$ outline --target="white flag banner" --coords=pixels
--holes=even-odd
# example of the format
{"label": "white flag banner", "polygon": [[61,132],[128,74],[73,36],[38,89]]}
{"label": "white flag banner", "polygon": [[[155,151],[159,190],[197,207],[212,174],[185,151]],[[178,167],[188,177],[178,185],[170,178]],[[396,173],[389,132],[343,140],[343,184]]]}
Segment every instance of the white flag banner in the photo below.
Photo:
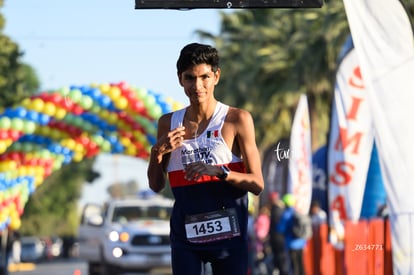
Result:
{"label": "white flag banner", "polygon": [[414,124],[412,120],[414,116],[414,76],[414,52],[413,33],[408,16],[401,3],[397,0],[344,0],[345,8],[350,28],[365,84],[372,114],[375,132],[375,139],[379,155],[382,175],[387,195],[387,202],[389,207],[392,239],[392,246],[394,274],[414,274],[414,174]]}
{"label": "white flag banner", "polygon": [[288,193],[293,194],[296,199],[296,203],[295,208],[300,212],[304,214],[308,214],[310,206],[312,193],[312,160],[311,137],[310,122],[307,98],[306,95],[301,95],[295,114],[292,126],[290,141],[289,170],[287,188]]}
{"label": "white flag banner", "polygon": [[[338,211],[341,220],[347,220],[358,221],[360,217],[365,187],[373,144],[373,124],[364,84],[355,50],[353,48],[352,41],[350,38],[345,45],[343,52],[345,52],[338,67],[331,114],[331,122],[328,149],[328,160],[327,164],[328,174],[328,193],[330,214],[334,209]],[[332,217],[328,220],[333,221]]]}

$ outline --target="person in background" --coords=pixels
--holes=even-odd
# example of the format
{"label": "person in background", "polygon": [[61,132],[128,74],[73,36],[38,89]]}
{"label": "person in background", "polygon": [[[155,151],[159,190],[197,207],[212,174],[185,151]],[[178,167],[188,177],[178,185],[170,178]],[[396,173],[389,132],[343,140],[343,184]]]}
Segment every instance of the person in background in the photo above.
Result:
{"label": "person in background", "polygon": [[336,209],[331,210],[332,220],[329,232],[329,240],[332,245],[337,249],[339,250],[343,250],[344,249],[344,245],[345,229],[344,225],[340,218],[340,214],[338,210]]}
{"label": "person in background", "polygon": [[158,122],[157,140],[152,148],[147,172],[150,188],[155,192],[159,192],[165,187],[168,177],[170,186],[175,199],[170,225],[170,234],[172,253],[172,270],[175,275],[189,274],[193,275],[204,274],[205,263],[211,263],[213,274],[232,275],[248,274],[248,238],[247,234],[248,214],[248,192],[259,195],[264,187],[260,155],[256,144],[254,125],[251,114],[245,110],[229,106],[217,100],[214,94],[215,87],[219,82],[221,71],[219,65],[218,51],[212,46],[196,43],[187,44],[181,51],[177,63],[177,72],[178,80],[190,102],[188,107],[161,116]]}
{"label": "person in background", "polygon": [[248,218],[247,234],[248,236],[248,270],[247,275],[257,275],[256,268],[256,257],[257,259],[256,250],[256,243],[257,239],[256,235],[255,228],[256,207],[250,198],[252,195],[251,196],[249,192],[249,197]]}
{"label": "person in background", "polygon": [[256,265],[261,275],[262,274],[268,274],[271,269],[270,263],[271,259],[270,247],[269,242],[270,220],[270,204],[265,204],[260,207],[258,215],[256,218],[255,223],[256,246],[256,250],[257,260]]}
{"label": "person in background", "polygon": [[319,226],[319,225],[327,222],[327,215],[325,211],[321,208],[319,201],[314,200],[314,201],[311,202],[310,213],[311,218],[312,222],[312,225],[315,227]]}
{"label": "person in background", "polygon": [[284,201],[285,208],[279,222],[277,226],[277,230],[284,235],[285,241],[285,248],[288,253],[289,257],[290,269],[289,274],[300,275],[304,275],[305,273],[303,259],[303,250],[307,242],[307,239],[298,238],[294,238],[292,230],[293,218],[295,211],[294,207],[296,203],[295,197],[291,194],[285,194],[282,199],[283,203]]}
{"label": "person in background", "polygon": [[270,224],[270,245],[273,256],[273,267],[275,272],[278,272],[279,275],[289,275],[289,264],[287,251],[285,249],[284,238],[284,234],[279,232],[277,228],[283,213],[285,207],[283,201],[279,198],[279,193],[275,192],[270,192],[269,196],[269,200],[271,205]]}

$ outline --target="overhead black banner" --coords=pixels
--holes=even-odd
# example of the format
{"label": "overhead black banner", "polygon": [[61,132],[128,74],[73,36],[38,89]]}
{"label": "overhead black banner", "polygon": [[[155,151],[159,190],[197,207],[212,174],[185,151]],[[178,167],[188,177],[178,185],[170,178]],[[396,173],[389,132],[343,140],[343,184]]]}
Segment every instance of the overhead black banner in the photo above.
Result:
{"label": "overhead black banner", "polygon": [[177,1],[169,0],[135,0],[135,9],[180,9],[184,10],[189,9],[237,9],[260,8],[320,8],[323,4],[323,0],[256,0],[248,1],[214,0],[181,0]]}

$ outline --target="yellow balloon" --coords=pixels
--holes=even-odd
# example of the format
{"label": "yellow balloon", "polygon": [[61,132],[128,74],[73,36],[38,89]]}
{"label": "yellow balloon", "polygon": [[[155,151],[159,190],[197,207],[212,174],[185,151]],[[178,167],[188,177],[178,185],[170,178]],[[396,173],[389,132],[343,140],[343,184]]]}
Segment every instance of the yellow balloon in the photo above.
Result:
{"label": "yellow balloon", "polygon": [[10,223],[9,225],[10,229],[15,230],[19,229],[21,226],[21,222],[20,218],[12,218]]}
{"label": "yellow balloon", "polygon": [[57,107],[56,109],[55,116],[58,120],[61,120],[66,116],[67,112],[64,108]]}
{"label": "yellow balloon", "polygon": [[123,110],[127,108],[128,106],[128,100],[124,97],[120,96],[119,98],[115,99],[114,103],[117,108]]}
{"label": "yellow balloon", "polygon": [[110,114],[108,110],[103,109],[103,111],[102,109],[99,113],[99,115],[103,120],[107,120]]}
{"label": "yellow balloon", "polygon": [[31,108],[36,111],[38,112],[42,112],[42,111],[44,107],[44,102],[43,100],[39,98],[35,98],[32,102]]}
{"label": "yellow balloon", "polygon": [[113,124],[117,122],[118,120],[118,115],[115,113],[109,113],[109,115],[107,119],[107,121],[111,124]]}
{"label": "yellow balloon", "polygon": [[114,100],[118,99],[121,95],[121,89],[120,91],[119,87],[114,86],[109,89],[108,96],[113,100]]}
{"label": "yellow balloon", "polygon": [[27,175],[27,171],[28,172],[26,167],[24,166],[22,166],[18,168],[18,174],[19,176],[23,176]]}
{"label": "yellow balloon", "polygon": [[8,147],[7,143],[3,140],[0,140],[0,154],[4,153],[6,151]]}
{"label": "yellow balloon", "polygon": [[48,115],[50,116],[54,116],[56,112],[56,106],[51,102],[46,102],[44,105],[43,112]]}
{"label": "yellow balloon", "polygon": [[30,107],[31,102],[32,102],[30,98],[26,98],[24,99],[23,99],[21,103],[23,107],[28,108]]}
{"label": "yellow balloon", "polygon": [[108,94],[108,93],[110,89],[111,88],[109,84],[105,83],[104,83],[100,85],[99,88],[103,94]]}
{"label": "yellow balloon", "polygon": [[117,125],[121,130],[126,130],[128,129],[128,125],[123,121],[119,121],[118,120]]}
{"label": "yellow balloon", "polygon": [[83,154],[85,151],[85,149],[83,145],[79,143],[76,143],[74,149],[75,152],[78,152]]}
{"label": "yellow balloon", "polygon": [[44,177],[42,176],[35,176],[34,178],[35,187],[37,187],[42,184]]}
{"label": "yellow balloon", "polygon": [[175,111],[183,108],[183,104],[182,104],[178,102],[174,102],[172,105],[173,112],[174,111]]}
{"label": "yellow balloon", "polygon": [[76,146],[76,142],[72,139],[64,139],[66,140],[62,140],[61,144],[66,147],[70,149],[70,150],[74,150],[75,146]]}
{"label": "yellow balloon", "polygon": [[37,166],[35,170],[35,178],[42,178],[42,180],[45,172],[44,167],[40,166]]}
{"label": "yellow balloon", "polygon": [[11,146],[14,141],[10,138],[5,140],[7,147]]}
{"label": "yellow balloon", "polygon": [[129,138],[123,137],[121,139],[120,137],[120,142],[125,146],[127,147],[131,145],[131,140]]}
{"label": "yellow balloon", "polygon": [[65,133],[66,135],[68,134],[61,131],[58,129],[52,129],[54,128],[50,129],[49,136],[54,140],[59,140],[64,137],[63,136]]}
{"label": "yellow balloon", "polygon": [[7,166],[6,169],[10,171],[12,171],[16,169],[17,169],[17,163],[14,161],[10,161],[6,162]]}
{"label": "yellow balloon", "polygon": [[135,156],[137,152],[136,147],[132,145],[131,145],[127,147],[126,150],[126,154],[128,155]]}
{"label": "yellow balloon", "polygon": [[27,174],[30,175],[35,175],[35,167],[31,166],[28,166],[27,169]]}
{"label": "yellow balloon", "polygon": [[73,160],[74,162],[78,162],[83,161],[81,160],[85,157],[84,156],[82,153],[76,152],[75,153],[73,156]]}
{"label": "yellow balloon", "polygon": [[8,215],[5,214],[4,211],[1,211],[0,214],[0,224],[5,222],[8,216]]}

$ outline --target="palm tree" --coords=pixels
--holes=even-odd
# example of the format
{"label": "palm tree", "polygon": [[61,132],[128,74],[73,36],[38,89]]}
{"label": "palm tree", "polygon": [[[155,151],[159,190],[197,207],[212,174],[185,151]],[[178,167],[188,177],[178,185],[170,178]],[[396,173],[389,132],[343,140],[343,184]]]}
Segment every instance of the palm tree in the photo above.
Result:
{"label": "palm tree", "polygon": [[217,89],[217,94],[220,99],[230,104],[245,108],[251,112],[255,120],[258,144],[263,149],[281,138],[289,135],[292,118],[300,94],[306,93],[310,101],[310,107],[314,133],[318,133],[314,138],[314,148],[324,143],[329,119],[329,107],[336,67],[337,56],[342,44],[349,33],[344,9],[341,2],[326,3],[321,9],[249,9],[221,13],[222,26],[220,32],[217,36],[201,31],[197,31],[201,37],[212,40],[220,52],[223,61],[221,65],[223,70],[221,83]]}

